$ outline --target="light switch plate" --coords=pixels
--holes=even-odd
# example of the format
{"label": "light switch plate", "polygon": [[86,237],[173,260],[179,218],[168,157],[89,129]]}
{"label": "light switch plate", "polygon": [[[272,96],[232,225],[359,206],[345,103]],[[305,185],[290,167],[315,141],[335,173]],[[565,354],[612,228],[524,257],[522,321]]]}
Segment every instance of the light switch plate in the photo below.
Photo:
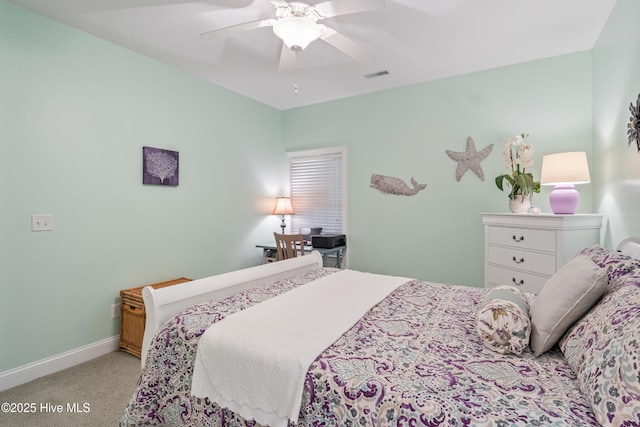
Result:
{"label": "light switch plate", "polygon": [[47,214],[45,215],[31,215],[31,231],[49,231],[53,230],[53,224],[52,215]]}

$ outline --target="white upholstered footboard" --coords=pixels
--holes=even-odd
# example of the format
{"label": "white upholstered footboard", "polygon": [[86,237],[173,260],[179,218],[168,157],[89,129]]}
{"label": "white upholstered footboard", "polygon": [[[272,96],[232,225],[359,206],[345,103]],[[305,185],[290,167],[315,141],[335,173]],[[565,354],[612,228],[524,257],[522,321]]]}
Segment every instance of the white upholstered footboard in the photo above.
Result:
{"label": "white upholstered footboard", "polygon": [[141,353],[141,362],[144,367],[149,346],[158,329],[162,324],[181,311],[198,303],[220,299],[257,286],[297,275],[301,273],[322,267],[322,256],[314,250],[311,254],[283,261],[271,263],[204,278],[164,288],[154,289],[149,286],[144,288],[142,292],[146,313],[146,321]]}

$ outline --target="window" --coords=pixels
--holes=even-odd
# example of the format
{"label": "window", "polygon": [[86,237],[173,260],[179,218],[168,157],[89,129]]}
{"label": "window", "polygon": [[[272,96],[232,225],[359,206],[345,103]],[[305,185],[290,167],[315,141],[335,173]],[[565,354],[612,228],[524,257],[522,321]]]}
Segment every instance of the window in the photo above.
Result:
{"label": "window", "polygon": [[323,227],[323,234],[335,234],[346,233],[346,148],[340,146],[339,148],[303,151],[291,152],[287,153],[289,160],[292,205],[295,213],[291,218],[291,232],[298,232],[301,227]]}

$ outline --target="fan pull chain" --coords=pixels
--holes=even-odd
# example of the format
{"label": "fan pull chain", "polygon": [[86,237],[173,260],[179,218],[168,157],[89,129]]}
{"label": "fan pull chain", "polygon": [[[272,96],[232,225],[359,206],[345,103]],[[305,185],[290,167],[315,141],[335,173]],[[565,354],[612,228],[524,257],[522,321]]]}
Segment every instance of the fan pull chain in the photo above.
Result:
{"label": "fan pull chain", "polygon": [[298,52],[296,51],[294,51],[295,58],[294,73],[294,95],[298,96],[298,86],[297,82],[298,74],[298,64],[297,66],[298,60]]}

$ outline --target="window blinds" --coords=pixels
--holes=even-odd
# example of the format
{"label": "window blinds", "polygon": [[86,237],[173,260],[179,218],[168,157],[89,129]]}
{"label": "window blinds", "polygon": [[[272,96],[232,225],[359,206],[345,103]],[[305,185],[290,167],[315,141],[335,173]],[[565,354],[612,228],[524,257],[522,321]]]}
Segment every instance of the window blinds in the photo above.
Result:
{"label": "window blinds", "polygon": [[295,214],[291,218],[291,233],[298,233],[301,227],[323,227],[322,234],[342,234],[342,186],[342,153],[332,153],[312,156],[290,157],[291,200]]}

